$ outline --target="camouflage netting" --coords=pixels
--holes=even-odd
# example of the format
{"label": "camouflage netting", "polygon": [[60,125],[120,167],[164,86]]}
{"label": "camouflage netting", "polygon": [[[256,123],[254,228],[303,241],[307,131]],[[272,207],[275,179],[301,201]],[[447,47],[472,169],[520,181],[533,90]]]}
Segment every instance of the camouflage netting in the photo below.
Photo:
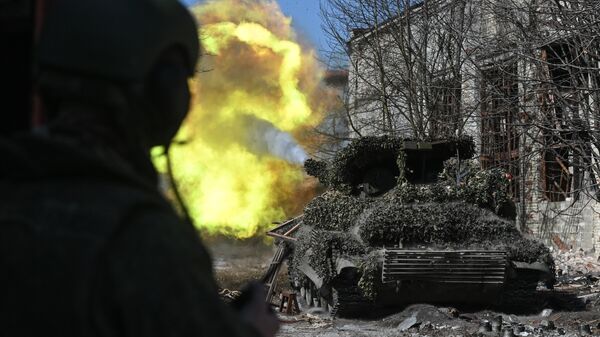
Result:
{"label": "camouflage netting", "polygon": [[347,232],[333,231],[327,231],[315,229],[306,231],[299,236],[300,240],[296,243],[293,256],[290,257],[289,262],[290,267],[289,271],[291,279],[302,283],[304,276],[298,270],[299,263],[302,263],[302,258],[308,254],[308,263],[319,275],[323,279],[325,283],[329,283],[336,275],[336,270],[335,263],[338,258],[345,258],[359,263],[367,252],[367,247],[360,242],[354,236]]}
{"label": "camouflage netting", "polygon": [[357,218],[361,214],[373,199],[364,199],[358,198],[341,193],[337,191],[328,191],[314,199],[307,205],[304,211],[304,223],[313,225],[317,229],[339,231],[348,231],[354,225]]}
{"label": "camouflage netting", "polygon": [[312,159],[305,160],[304,166],[306,173],[311,176],[318,178],[321,183],[326,186],[329,185],[328,178],[327,163],[325,162]]}
{"label": "camouflage netting", "polygon": [[309,260],[310,264],[323,279],[325,283],[329,283],[336,275],[335,261],[339,258],[355,259],[352,257],[363,256],[367,251],[367,247],[362,244],[351,235],[346,232],[316,231],[314,234],[317,239],[312,241],[311,248],[316,254],[312,254]]}
{"label": "camouflage netting", "polygon": [[379,253],[384,246],[425,247],[436,249],[490,249],[507,250],[510,259],[516,261],[545,263],[553,270],[554,264],[549,251],[543,244],[523,237],[516,228],[515,221],[516,214],[514,204],[506,193],[508,180],[501,170],[481,170],[475,161],[453,159],[446,161],[437,183],[422,185],[410,184],[398,173],[398,185],[379,197],[358,196],[351,194],[359,171],[375,162],[391,161],[400,168],[404,168],[405,160],[402,149],[402,141],[391,137],[365,137],[347,147],[328,165],[315,161],[306,163],[307,172],[328,183],[330,189],[310,202],[305,209],[304,230],[297,235],[298,241],[290,264],[291,276],[298,281],[305,276],[297,271],[297,264],[307,254],[309,264],[327,283],[335,277],[335,262],[338,257],[343,257],[355,263],[361,275],[359,285],[367,297],[373,298],[376,294],[376,283],[381,277]]}
{"label": "camouflage netting", "polygon": [[[417,142],[419,141],[388,136],[379,137],[365,137],[359,138],[337,153],[335,157],[330,163],[309,159],[304,164],[307,174],[316,177],[324,185],[346,194],[355,193],[358,182],[362,179],[365,169],[380,164],[391,163],[397,171],[399,184],[404,181],[404,164],[406,155],[403,151],[405,142]],[[446,140],[446,145],[439,150],[446,151],[459,152],[462,158],[472,158],[475,152],[474,144],[471,137],[461,137],[451,140]],[[423,141],[435,143],[439,140],[431,139]]]}
{"label": "camouflage netting", "polygon": [[[305,162],[305,168],[307,173],[318,178],[321,183],[345,194],[349,194],[355,191],[356,184],[362,177],[365,168],[378,162],[388,162],[391,158],[392,164],[400,152],[402,151],[403,141],[398,138],[387,136],[380,137],[364,137],[356,140],[340,151],[332,162],[328,164],[310,159]],[[328,172],[322,172],[325,167]]]}
{"label": "camouflage netting", "polygon": [[377,288],[381,283],[381,277],[380,262],[383,257],[381,251],[377,250],[369,253],[363,256],[359,264],[359,271],[361,276],[359,280],[358,285],[362,291],[363,295],[367,298],[372,300],[376,298],[377,294]]}
{"label": "camouflage netting", "polygon": [[442,180],[436,184],[422,185],[414,185],[407,183],[397,186],[383,196],[386,202],[395,204],[426,203],[430,202],[439,203],[446,203],[456,201],[463,201],[491,211],[499,216],[510,220],[514,220],[516,216],[516,211],[514,205],[506,191],[508,182],[500,170],[489,170],[484,171],[473,172],[473,176],[465,176],[458,186],[454,181]]}
{"label": "camouflage netting", "polygon": [[526,262],[539,262],[551,263],[550,254],[543,244],[523,238],[513,222],[499,217],[490,211],[465,202],[457,202],[433,203],[415,203],[403,205],[391,203],[386,207],[374,207],[369,217],[359,229],[359,235],[365,244],[370,247],[394,246],[400,243],[404,246],[424,245],[429,247],[458,249],[473,248],[507,249],[510,259]]}

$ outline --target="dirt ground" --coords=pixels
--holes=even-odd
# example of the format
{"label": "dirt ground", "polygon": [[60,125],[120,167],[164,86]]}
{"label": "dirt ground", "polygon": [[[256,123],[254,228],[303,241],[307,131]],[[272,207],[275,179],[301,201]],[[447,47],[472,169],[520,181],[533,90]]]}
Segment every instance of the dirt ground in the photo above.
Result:
{"label": "dirt ground", "polygon": [[[332,319],[328,313],[319,308],[310,307],[301,299],[299,303],[301,312],[295,315],[280,314],[282,326],[279,336],[300,337],[316,336],[331,337],[354,336],[409,336],[413,337],[428,336],[452,336],[456,337],[485,336],[509,337],[516,336],[528,337],[549,336],[600,336],[600,270],[593,269],[600,265],[572,255],[557,253],[557,258],[562,264],[575,266],[567,274],[565,266],[558,277],[559,282],[553,291],[539,289],[532,299],[535,305],[502,312],[477,308],[464,308],[442,307],[424,304],[418,304],[386,312],[376,313],[373,318],[360,320],[354,319]],[[212,253],[217,281],[222,288],[230,290],[239,290],[247,281],[260,279],[268,267],[274,252],[274,248],[261,242],[242,242],[221,240],[207,243]],[[280,290],[288,287],[286,270],[282,270],[278,279]],[[589,266],[582,270],[581,265]]]}
{"label": "dirt ground", "polygon": [[[317,336],[329,337],[356,336],[372,337],[379,336],[409,336],[413,337],[426,336],[452,336],[456,337],[479,336],[575,336],[600,336],[600,311],[596,309],[571,312],[547,308],[536,314],[518,315],[487,310],[473,311],[464,311],[450,307],[440,307],[424,304],[417,304],[406,307],[398,312],[375,319],[364,320],[332,319],[325,313],[311,309],[296,316],[282,316],[283,325],[279,336],[296,336],[300,337]],[[579,333],[585,326],[589,326],[589,333]]]}
{"label": "dirt ground", "polygon": [[[205,243],[211,254],[213,261],[213,267],[216,280],[220,288],[234,291],[242,289],[245,284],[252,281],[257,281],[262,278],[270,264],[276,249],[273,246],[271,242],[261,240],[243,241],[219,238],[219,239],[206,240]],[[278,278],[278,284],[287,287],[288,283],[287,278],[287,266],[283,265]]]}

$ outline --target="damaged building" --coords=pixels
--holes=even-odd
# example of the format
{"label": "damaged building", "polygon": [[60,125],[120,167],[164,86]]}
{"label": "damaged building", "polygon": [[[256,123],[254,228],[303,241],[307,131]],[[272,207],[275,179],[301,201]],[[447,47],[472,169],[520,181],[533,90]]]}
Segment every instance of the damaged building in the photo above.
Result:
{"label": "damaged building", "polygon": [[520,229],[561,250],[582,249],[596,256],[600,255],[600,210],[598,184],[600,169],[600,90],[600,48],[596,18],[599,4],[594,1],[549,1],[441,0],[415,2],[401,1],[401,5],[380,1],[371,8],[364,6],[356,10],[354,24],[346,44],[349,60],[348,96],[347,105],[349,129],[353,137],[387,135],[423,140],[468,135],[475,139],[478,158],[483,168],[501,168],[510,180],[507,191],[516,203]]}

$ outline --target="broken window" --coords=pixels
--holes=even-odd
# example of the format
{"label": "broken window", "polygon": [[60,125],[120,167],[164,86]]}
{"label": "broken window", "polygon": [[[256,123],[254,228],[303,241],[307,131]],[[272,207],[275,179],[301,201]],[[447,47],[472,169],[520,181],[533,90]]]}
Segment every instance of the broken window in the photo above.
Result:
{"label": "broken window", "polygon": [[558,145],[544,150],[544,155],[542,165],[542,184],[544,195],[551,202],[564,201],[569,197],[571,185],[571,180],[570,165],[568,160],[569,156],[569,151],[567,147]]}
{"label": "broken window", "polygon": [[570,151],[582,144],[577,135],[585,130],[584,124],[580,116],[580,102],[585,101],[585,90],[580,90],[584,85],[587,74],[582,71],[583,67],[575,49],[569,43],[556,43],[546,46],[541,50],[542,70],[541,83],[540,108],[545,126],[543,130],[543,157],[541,171],[541,186],[544,196],[550,201],[556,202],[565,200],[572,195],[577,198],[576,190],[580,189],[583,177],[582,162],[581,154],[586,151]]}
{"label": "broken window", "polygon": [[446,138],[455,136],[460,122],[460,115],[461,87],[459,82],[454,79],[437,81],[430,90],[430,100],[429,135],[435,138]]}
{"label": "broken window", "polygon": [[577,116],[579,111],[579,96],[584,79],[586,76],[580,67],[580,61],[577,56],[573,47],[566,43],[556,43],[542,48],[542,59],[547,66],[546,75],[549,79],[551,100],[553,104],[555,121],[560,124],[555,125],[559,128],[562,127],[567,119]]}
{"label": "broken window", "polygon": [[483,168],[501,168],[510,180],[509,191],[513,198],[518,199],[520,195],[519,176],[519,136],[517,127],[518,117],[518,84],[516,79],[517,67],[513,61],[508,63],[495,66],[482,72],[480,93],[481,113],[481,163]]}

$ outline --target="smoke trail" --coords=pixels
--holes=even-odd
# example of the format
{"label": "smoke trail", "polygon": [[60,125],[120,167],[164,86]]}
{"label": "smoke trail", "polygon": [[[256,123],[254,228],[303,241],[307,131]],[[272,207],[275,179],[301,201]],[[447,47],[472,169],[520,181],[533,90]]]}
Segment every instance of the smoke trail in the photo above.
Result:
{"label": "smoke trail", "polygon": [[245,122],[248,128],[248,131],[246,143],[253,152],[259,154],[270,154],[291,163],[301,165],[309,157],[305,151],[289,133],[280,130],[270,123],[253,117],[249,116]]}

